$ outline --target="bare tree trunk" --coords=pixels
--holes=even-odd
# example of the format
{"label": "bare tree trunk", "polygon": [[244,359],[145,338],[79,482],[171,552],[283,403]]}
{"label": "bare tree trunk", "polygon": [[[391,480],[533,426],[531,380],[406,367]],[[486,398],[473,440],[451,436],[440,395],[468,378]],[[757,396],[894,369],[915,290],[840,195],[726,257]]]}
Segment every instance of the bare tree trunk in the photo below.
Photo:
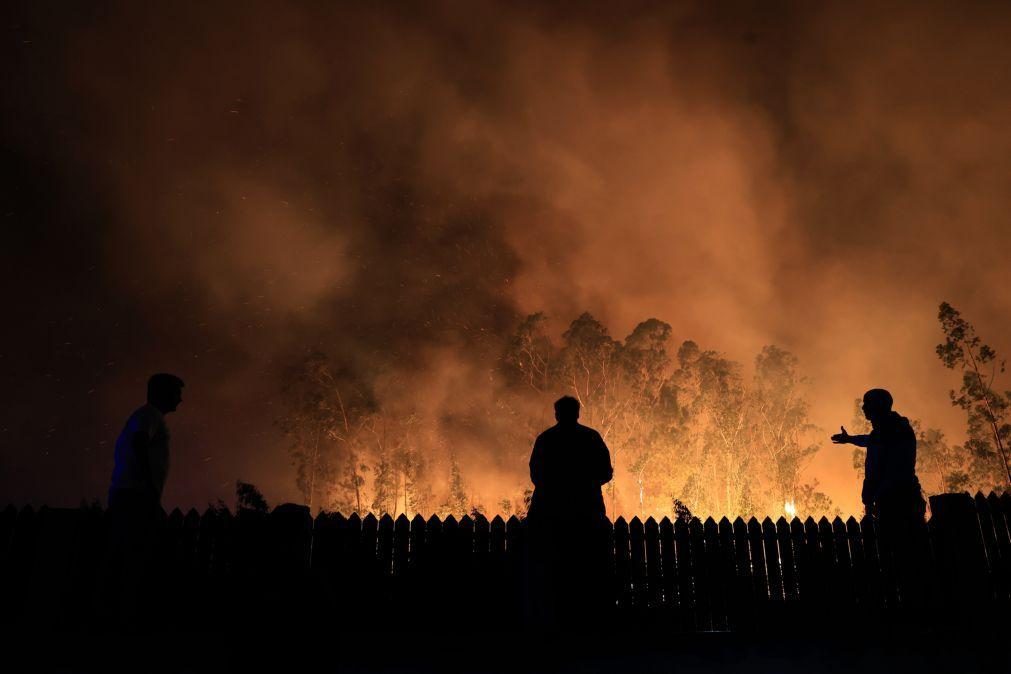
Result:
{"label": "bare tree trunk", "polygon": [[358,478],[357,469],[354,462],[354,457],[352,457],[351,470],[351,477],[355,488],[356,506],[356,512],[361,512],[361,504],[359,480]]}
{"label": "bare tree trunk", "polygon": [[319,443],[321,431],[321,426],[318,426],[315,438],[313,452],[313,459],[310,476],[308,506],[311,514],[312,511],[313,499],[315,487],[315,481],[317,469],[319,453]]}

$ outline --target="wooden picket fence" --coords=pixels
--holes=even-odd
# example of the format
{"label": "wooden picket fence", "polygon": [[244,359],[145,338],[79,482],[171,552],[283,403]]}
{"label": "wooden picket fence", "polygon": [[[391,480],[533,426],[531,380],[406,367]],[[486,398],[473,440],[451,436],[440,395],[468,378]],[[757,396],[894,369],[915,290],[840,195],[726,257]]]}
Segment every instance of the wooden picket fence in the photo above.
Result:
{"label": "wooden picket fence", "polygon": [[[312,519],[306,507],[287,504],[268,513],[173,510],[160,530],[155,569],[157,603],[168,620],[184,620],[193,625],[277,618],[323,624],[411,628],[422,615],[432,625],[478,622],[483,625],[523,625],[525,585],[525,523],[517,518],[398,518],[321,513]],[[820,628],[838,621],[882,619],[905,604],[893,571],[882,557],[874,519],[683,520],[619,519],[613,525],[612,587],[617,619],[629,624],[659,624],[681,631],[802,629],[814,620]],[[99,509],[8,508],[0,514],[0,603],[3,619],[18,621],[37,617],[69,627],[102,613],[106,556],[105,513]],[[953,616],[962,610],[1003,611],[1011,607],[1011,494],[947,494],[931,497],[931,515],[920,561],[929,585],[922,608]]]}

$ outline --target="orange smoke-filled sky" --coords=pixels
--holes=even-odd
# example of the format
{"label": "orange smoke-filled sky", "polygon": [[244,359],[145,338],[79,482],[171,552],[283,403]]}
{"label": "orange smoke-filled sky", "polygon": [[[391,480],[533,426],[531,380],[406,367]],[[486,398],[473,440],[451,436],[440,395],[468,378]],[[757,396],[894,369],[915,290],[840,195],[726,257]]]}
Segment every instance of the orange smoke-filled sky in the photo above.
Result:
{"label": "orange smoke-filled sky", "polygon": [[[691,339],[748,365],[763,345],[774,343],[795,352],[812,381],[813,418],[827,436],[852,418],[853,399],[872,386],[891,389],[899,411],[962,440],[964,420],[946,398],[957,377],[937,361],[937,304],[948,299],[1002,352],[1006,352],[1011,211],[1011,8],[995,3],[822,4],[750,3],[602,3],[552,8],[514,3],[335,4],[213,3],[14,4],[4,8],[2,143],[5,153],[2,248],[8,328],[0,339],[0,371],[6,392],[0,415],[0,493],[18,502],[70,503],[105,494],[115,437],[152,371],[177,371],[187,382],[184,405],[173,418],[173,465],[165,502],[187,506],[229,497],[236,477],[260,485],[271,502],[298,498],[283,442],[275,426],[279,368],[307,348],[322,348],[374,385],[393,410],[415,402],[434,416],[451,415],[463,398],[485,400],[489,354],[523,314],[544,310],[556,335],[581,311],[593,312],[619,339],[648,316],[670,322],[676,340]],[[827,442],[808,470],[846,512],[857,510],[858,487],[849,452]],[[483,488],[530,450],[519,446],[507,457],[471,454],[473,481]]]}

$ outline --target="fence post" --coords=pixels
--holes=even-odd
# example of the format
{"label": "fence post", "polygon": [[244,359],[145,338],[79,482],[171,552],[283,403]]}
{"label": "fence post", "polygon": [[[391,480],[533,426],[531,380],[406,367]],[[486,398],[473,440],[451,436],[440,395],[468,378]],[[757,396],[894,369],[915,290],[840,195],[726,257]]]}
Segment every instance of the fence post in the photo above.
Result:
{"label": "fence post", "polygon": [[695,592],[695,612],[697,629],[708,631],[712,629],[712,589],[710,585],[706,560],[706,549],[703,525],[697,516],[689,519],[688,527],[691,550],[692,568],[692,576]]}
{"label": "fence post", "polygon": [[723,546],[718,524],[712,517],[708,517],[703,524],[703,534],[705,549],[704,563],[707,582],[710,592],[710,625],[713,630],[727,630],[729,610],[728,605],[728,596],[732,589],[727,586],[728,579],[725,573],[726,569]]}
{"label": "fence post", "polygon": [[999,563],[991,562],[992,571],[999,582],[995,584],[1000,591],[998,595],[998,601],[1006,601],[1011,598],[1011,533],[1008,526],[1008,516],[1011,512],[1006,512],[1001,501],[997,495],[991,492],[987,498],[997,540],[997,550],[999,554]]}
{"label": "fence post", "polygon": [[650,609],[656,610],[661,605],[662,591],[662,580],[659,526],[657,522],[653,517],[649,517],[644,524],[646,559],[647,605]]}
{"label": "fence post", "polygon": [[629,523],[629,576],[631,592],[630,597],[632,606],[637,610],[641,610],[646,602],[645,584],[646,574],[646,565],[644,541],[644,528],[641,520],[636,515]]}
{"label": "fence post", "polygon": [[664,517],[659,525],[661,560],[662,590],[663,604],[670,615],[676,613],[679,605],[679,599],[677,595],[676,581],[677,567],[674,537],[674,525],[668,517]]}
{"label": "fence post", "polygon": [[624,518],[619,516],[614,523],[615,567],[615,591],[618,609],[626,610],[631,605],[630,596],[630,549],[629,545],[630,535],[629,527]]}
{"label": "fence post", "polygon": [[[975,606],[989,596],[989,570],[984,546],[974,502],[967,492],[930,496],[931,518],[929,528],[940,588],[940,599],[948,610]],[[948,619],[957,620],[953,614]]]}

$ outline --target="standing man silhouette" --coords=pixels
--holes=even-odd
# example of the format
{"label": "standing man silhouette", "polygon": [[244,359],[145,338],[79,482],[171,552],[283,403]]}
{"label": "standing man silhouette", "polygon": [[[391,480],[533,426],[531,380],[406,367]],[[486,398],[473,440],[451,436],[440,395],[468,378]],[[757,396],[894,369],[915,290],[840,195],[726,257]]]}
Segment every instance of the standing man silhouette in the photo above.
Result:
{"label": "standing man silhouette", "polygon": [[169,433],[164,417],[179,407],[184,381],[173,374],[159,373],[150,377],[147,386],[147,403],[132,413],[120,434],[115,445],[115,461],[108,498],[108,515],[110,523],[110,602],[115,618],[128,625],[140,622],[138,618],[149,613],[154,604],[150,570],[158,523],[162,515],[161,498],[169,468]]}
{"label": "standing man silhouette", "polygon": [[530,459],[530,474],[534,487],[527,521],[530,534],[530,582],[532,618],[545,625],[587,621],[599,616],[608,608],[611,589],[607,581],[609,533],[601,487],[613,478],[613,470],[608,449],[598,431],[578,423],[581,403],[573,397],[565,396],[554,402],[557,424],[541,433],[536,439]]}
{"label": "standing man silhouette", "polygon": [[109,493],[109,509],[125,509],[152,514],[160,508],[161,497],[167,477],[169,465],[169,433],[164,416],[176,410],[182,400],[181,395],[184,382],[173,374],[159,373],[150,377],[147,386],[147,403],[132,413],[117,440],[115,447],[115,463]]}
{"label": "standing man silhouette", "polygon": [[832,436],[833,443],[854,445],[866,448],[865,473],[862,491],[862,501],[868,516],[876,518],[883,555],[890,564],[904,602],[914,602],[922,598],[922,588],[919,557],[923,552],[921,540],[925,535],[925,503],[915,471],[916,459],[916,434],[907,418],[892,410],[893,398],[885,389],[873,389],[864,393],[862,411],[872,427],[872,433],[865,435],[850,435],[843,426],[841,432]]}

